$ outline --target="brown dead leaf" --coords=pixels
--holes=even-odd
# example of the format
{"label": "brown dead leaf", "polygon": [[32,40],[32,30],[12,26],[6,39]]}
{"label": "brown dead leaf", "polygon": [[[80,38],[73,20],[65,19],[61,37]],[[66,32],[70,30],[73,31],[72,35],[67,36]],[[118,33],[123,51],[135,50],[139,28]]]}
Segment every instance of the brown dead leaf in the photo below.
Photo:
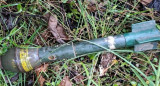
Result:
{"label": "brown dead leaf", "polygon": [[[106,75],[105,74],[109,68],[114,64],[115,64],[117,60],[116,59],[115,61],[116,57],[114,54],[110,53],[103,53],[102,56],[101,61],[99,66],[100,76]],[[111,66],[110,65],[111,63]]]}
{"label": "brown dead leaf", "polygon": [[72,82],[70,81],[69,76],[65,76],[59,85],[60,86],[72,86]]}
{"label": "brown dead leaf", "polygon": [[50,14],[51,13],[47,13],[42,16],[46,19],[47,22],[49,20]]}
{"label": "brown dead leaf", "polygon": [[48,21],[48,28],[56,39],[57,42],[61,43],[65,43],[64,40],[69,40],[69,38],[66,34],[64,28],[62,26],[58,25],[58,20],[56,15],[51,15],[51,13]]}
{"label": "brown dead leaf", "polygon": [[106,11],[105,6],[108,2],[109,1],[106,1],[98,3],[97,0],[88,0],[85,2],[89,5],[87,5],[87,10],[91,11],[89,12],[94,12],[100,10],[101,11],[105,11],[105,9]]}
{"label": "brown dead leaf", "polygon": [[[37,35],[34,40],[34,42],[35,44],[43,46],[46,45],[44,41],[45,39],[46,42],[50,40],[53,40],[53,37],[50,37],[53,35],[47,30],[43,31],[45,32],[40,33],[40,35]],[[52,41],[52,43],[53,43],[53,42]]]}
{"label": "brown dead leaf", "polygon": [[43,86],[43,84],[45,80],[42,75],[39,74],[42,72],[46,72],[49,65],[50,64],[44,64],[42,65],[36,69],[35,70],[36,74],[38,78],[38,82],[40,83],[40,86]]}
{"label": "brown dead leaf", "polygon": [[92,12],[95,12],[97,9],[95,4],[89,4],[87,7],[88,10]]}
{"label": "brown dead leaf", "polygon": [[149,3],[153,0],[140,0],[140,2],[144,5],[150,4]]}
{"label": "brown dead leaf", "polygon": [[84,86],[84,81],[83,83],[84,76],[80,75],[77,75],[77,77],[76,75],[74,79],[76,83],[80,83]]}

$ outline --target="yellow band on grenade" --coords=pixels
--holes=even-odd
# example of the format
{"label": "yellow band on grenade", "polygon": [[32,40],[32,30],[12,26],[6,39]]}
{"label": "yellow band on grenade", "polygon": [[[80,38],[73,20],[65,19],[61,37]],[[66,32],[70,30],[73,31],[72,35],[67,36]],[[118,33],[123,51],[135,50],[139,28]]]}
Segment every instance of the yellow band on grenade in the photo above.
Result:
{"label": "yellow band on grenade", "polygon": [[21,64],[24,70],[27,72],[33,69],[30,63],[28,55],[28,49],[20,49],[20,58]]}

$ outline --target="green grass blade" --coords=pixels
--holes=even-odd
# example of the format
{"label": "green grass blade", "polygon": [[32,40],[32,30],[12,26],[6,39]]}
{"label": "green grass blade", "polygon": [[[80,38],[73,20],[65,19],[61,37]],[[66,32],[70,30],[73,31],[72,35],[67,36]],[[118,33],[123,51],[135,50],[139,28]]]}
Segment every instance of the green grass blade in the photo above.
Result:
{"label": "green grass blade", "polygon": [[16,4],[12,4],[4,5],[0,6],[0,8],[6,7],[15,6],[19,5],[17,2]]}
{"label": "green grass blade", "polygon": [[95,82],[92,78],[92,83],[96,86],[100,86]]}
{"label": "green grass blade", "polygon": [[5,79],[4,73],[3,75],[1,68],[0,70],[0,73],[4,81],[5,81],[5,85],[7,86],[7,84],[6,83],[7,83]]}
{"label": "green grass blade", "polygon": [[6,77],[10,86],[13,86],[10,80],[10,79],[7,74],[5,70],[4,72],[6,75]]}
{"label": "green grass blade", "polygon": [[139,54],[143,54],[141,55],[145,56],[146,60],[147,59],[151,66],[154,71],[155,74],[157,74],[157,71],[153,64],[150,60],[146,54],[142,53]]}
{"label": "green grass blade", "polygon": [[9,35],[1,39],[0,38],[0,42],[11,36],[15,34],[23,27],[24,23],[23,23],[21,27],[18,28],[14,27],[11,31]]}
{"label": "green grass blade", "polygon": [[[155,85],[152,80],[149,79],[141,70],[134,66],[131,62],[127,61],[124,57],[121,56],[117,53],[107,48],[102,46],[89,41],[85,40],[83,40],[83,41],[93,44],[102,48],[114,54],[123,60],[137,71],[147,79],[151,84],[153,86]],[[82,39],[81,38],[81,40],[82,40]]]}
{"label": "green grass blade", "polygon": [[147,84],[144,80],[135,69],[131,68],[132,70],[136,75],[141,82],[144,86],[147,86]]}
{"label": "green grass blade", "polygon": [[81,64],[83,67],[89,80],[88,81],[88,85],[86,86],[90,86],[91,80],[90,79],[90,75],[88,70],[85,64],[81,62]]}
{"label": "green grass blade", "polygon": [[159,64],[156,77],[156,86],[159,86],[160,84],[160,61],[159,59]]}

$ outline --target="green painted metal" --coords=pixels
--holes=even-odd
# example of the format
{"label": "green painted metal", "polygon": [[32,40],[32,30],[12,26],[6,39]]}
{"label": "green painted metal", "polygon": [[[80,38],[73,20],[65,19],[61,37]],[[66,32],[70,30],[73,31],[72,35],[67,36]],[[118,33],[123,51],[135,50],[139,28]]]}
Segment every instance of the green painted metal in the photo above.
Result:
{"label": "green painted metal", "polygon": [[156,24],[154,20],[149,21],[135,24],[132,25],[132,32],[124,34],[124,36],[126,40],[126,46],[128,47],[133,46],[137,44],[147,43],[148,42],[159,41],[160,39],[160,31],[157,29]]}
{"label": "green painted metal", "polygon": [[127,47],[134,46],[134,45],[144,43],[156,41],[160,40],[159,35],[160,37],[160,31],[158,29],[154,28],[150,29],[137,32],[133,32],[124,34],[124,36],[126,40],[126,45]]}
{"label": "green painted metal", "polygon": [[[2,56],[1,55],[1,60],[0,64],[1,63],[0,65],[2,65],[2,68],[6,70],[10,70],[14,72],[27,72],[31,70],[40,65],[41,65],[41,64],[38,54],[38,50],[37,48],[25,49],[15,48],[13,48],[11,49],[6,52],[8,53]],[[23,51],[27,50],[29,52],[25,53],[20,53],[20,50],[24,50]],[[20,56],[23,57],[25,58],[20,58]],[[28,67],[26,66],[30,66],[33,68]],[[25,66],[27,67],[22,67]]]}
{"label": "green painted metal", "polygon": [[[90,53],[102,51],[104,51],[104,49],[98,46],[96,46],[99,45],[100,45],[107,48],[111,48],[113,47],[109,47],[109,43],[107,42],[111,39],[108,39],[108,37],[106,38],[102,38],[91,40],[89,41],[93,43],[95,43],[93,44],[87,42],[72,43],[68,44],[58,47],[44,47],[40,49],[39,48],[39,53],[43,53],[44,54],[39,54],[40,59],[42,59],[42,62],[51,61],[48,57],[53,56],[54,58],[54,60],[58,60],[72,58],[83,55]],[[123,35],[116,35],[118,36],[114,36],[112,37],[116,40],[114,40],[115,48],[118,48],[125,47],[125,39]],[[97,44],[97,45],[93,45],[96,44]]]}
{"label": "green painted metal", "polygon": [[[27,72],[37,67],[45,62],[53,62],[57,60],[67,59],[76,57],[80,57],[80,56],[95,52],[104,51],[104,49],[98,46],[96,45],[98,45],[111,49],[115,49],[119,48],[135,46],[134,50],[137,51],[143,51],[147,50],[156,49],[158,45],[158,41],[160,41],[160,31],[156,28],[156,24],[154,20],[152,20],[150,21],[134,24],[132,26],[132,32],[114,36],[107,36],[109,37],[95,39],[88,42],[84,41],[82,42],[75,43],[71,43],[60,46],[48,47],[44,47],[37,49],[24,49],[14,48],[9,50],[5,55],[1,56],[0,60],[0,66],[1,68],[15,72]],[[89,42],[91,42],[93,43],[89,43]]]}

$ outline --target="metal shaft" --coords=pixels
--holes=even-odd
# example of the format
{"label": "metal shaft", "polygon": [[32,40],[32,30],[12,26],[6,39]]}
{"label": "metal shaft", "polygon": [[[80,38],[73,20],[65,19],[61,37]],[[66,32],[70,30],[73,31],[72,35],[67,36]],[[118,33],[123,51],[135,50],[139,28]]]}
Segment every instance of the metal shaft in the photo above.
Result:
{"label": "metal shaft", "polygon": [[[84,55],[90,53],[101,51],[104,51],[104,49],[98,46],[96,46],[98,45],[105,47],[110,49],[114,49],[118,48],[125,47],[126,43],[125,45],[125,39],[123,35],[118,35],[114,36],[110,36],[105,38],[101,38],[92,40],[89,41],[93,43],[95,43],[93,44],[86,42],[73,43],[67,44],[63,46],[57,47],[59,48],[44,47],[39,49],[39,53],[43,53],[44,54],[39,54],[40,59],[44,62],[49,61],[50,61],[52,57],[54,60],[58,60],[72,58],[78,56]],[[98,44],[96,45],[95,44],[96,44]]]}
{"label": "metal shaft", "polygon": [[132,25],[132,32],[114,36],[109,36],[104,38],[100,38],[92,40],[89,41],[93,43],[91,43],[84,41],[76,43],[71,43],[57,47],[44,47],[37,49],[39,48],[31,48],[27,49],[13,48],[9,50],[8,51],[5,55],[1,56],[0,61],[0,67],[6,70],[9,70],[15,72],[27,72],[41,65],[42,63],[47,62],[54,62],[55,60],[59,60],[77,57],[91,53],[95,52],[104,51],[104,49],[96,45],[99,45],[109,49],[115,49],[119,48],[135,46],[135,51],[143,51],[147,50],[156,49],[158,45],[157,41],[160,41],[160,31],[156,28],[155,21],[146,21],[148,22],[144,22]]}

